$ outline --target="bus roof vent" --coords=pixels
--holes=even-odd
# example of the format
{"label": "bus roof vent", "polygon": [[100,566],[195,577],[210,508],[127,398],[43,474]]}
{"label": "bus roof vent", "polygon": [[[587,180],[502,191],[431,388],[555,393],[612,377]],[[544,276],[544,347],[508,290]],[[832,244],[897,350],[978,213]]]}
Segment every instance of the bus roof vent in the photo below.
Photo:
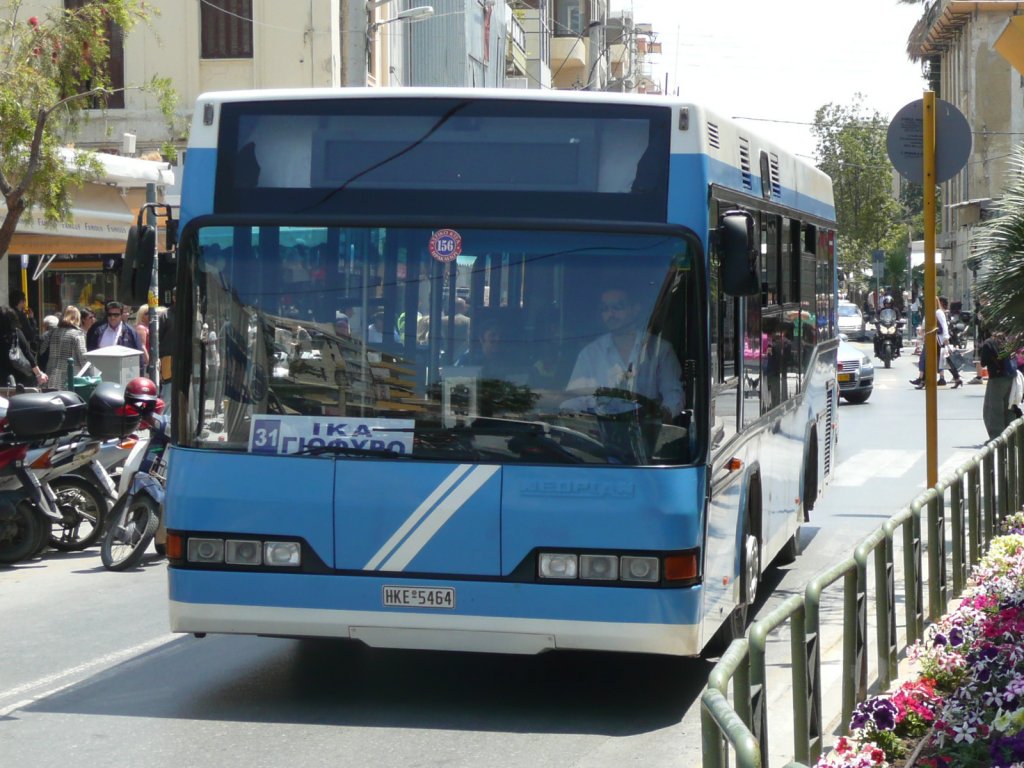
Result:
{"label": "bus roof vent", "polygon": [[780,163],[778,153],[770,153],[770,172],[772,197],[781,198]]}
{"label": "bus roof vent", "polygon": [[708,134],[708,142],[710,147],[714,149],[720,149],[720,144],[719,129],[717,124],[709,121],[707,124]]}
{"label": "bus roof vent", "polygon": [[739,143],[742,183],[743,187],[748,190],[753,190],[751,167],[749,139],[743,137],[739,137]]}

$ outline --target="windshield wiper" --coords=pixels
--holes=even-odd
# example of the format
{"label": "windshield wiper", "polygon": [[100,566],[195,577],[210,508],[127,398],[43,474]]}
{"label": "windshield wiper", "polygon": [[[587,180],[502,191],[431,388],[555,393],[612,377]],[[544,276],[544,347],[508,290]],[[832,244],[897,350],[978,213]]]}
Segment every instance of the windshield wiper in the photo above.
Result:
{"label": "windshield wiper", "polygon": [[317,446],[308,446],[289,455],[310,455],[317,456],[325,454],[359,457],[369,457],[391,459],[407,458],[409,455],[378,448],[359,448],[350,446],[334,445],[319,445]]}

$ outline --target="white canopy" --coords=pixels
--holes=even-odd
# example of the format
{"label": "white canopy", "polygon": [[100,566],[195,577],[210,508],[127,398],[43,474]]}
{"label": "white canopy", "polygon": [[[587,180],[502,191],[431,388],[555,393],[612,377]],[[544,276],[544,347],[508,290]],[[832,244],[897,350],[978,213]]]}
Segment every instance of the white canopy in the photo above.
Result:
{"label": "white canopy", "polygon": [[[912,267],[916,267],[922,265],[925,259],[924,248],[924,240],[920,240],[911,242],[911,263]],[[942,252],[936,247],[935,254],[935,264],[942,264]]]}
{"label": "white canopy", "polygon": [[[105,170],[100,178],[73,193],[71,216],[55,226],[46,226],[41,211],[35,208],[22,215],[9,252],[34,254],[119,253],[123,250],[129,227],[135,223],[138,210],[145,201],[144,190],[147,184],[156,184],[158,188],[174,184],[174,174],[169,163],[102,154],[96,154]],[[76,150],[62,150],[70,165]],[[0,220],[7,212],[4,202],[0,198]]]}

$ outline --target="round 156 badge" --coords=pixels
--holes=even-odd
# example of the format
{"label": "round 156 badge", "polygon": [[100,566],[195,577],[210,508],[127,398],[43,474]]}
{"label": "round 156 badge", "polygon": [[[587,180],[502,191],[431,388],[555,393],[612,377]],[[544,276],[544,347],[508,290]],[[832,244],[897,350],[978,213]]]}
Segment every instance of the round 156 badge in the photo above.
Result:
{"label": "round 156 badge", "polygon": [[454,261],[462,251],[462,237],[457,231],[450,229],[440,229],[432,233],[429,243],[429,252],[435,260],[446,263]]}

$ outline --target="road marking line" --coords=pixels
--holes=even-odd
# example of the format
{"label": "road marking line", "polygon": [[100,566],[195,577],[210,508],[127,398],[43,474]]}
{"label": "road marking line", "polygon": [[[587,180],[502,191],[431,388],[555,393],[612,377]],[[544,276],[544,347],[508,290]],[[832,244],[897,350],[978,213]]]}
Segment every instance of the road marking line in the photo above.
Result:
{"label": "road marking line", "polygon": [[[125,660],[149,651],[178,639],[174,636],[162,636],[126,649],[108,654],[68,669],[42,677],[34,681],[0,692],[0,697],[8,699],[28,693],[35,689],[51,686],[63,680],[67,681],[53,687],[4,707],[0,707],[0,717],[5,717],[10,713],[56,693],[77,683],[79,675],[104,666],[113,666]],[[68,680],[71,676],[77,679]]]}
{"label": "road marking line", "polygon": [[832,482],[833,486],[855,487],[864,485],[871,479],[880,477],[889,478],[898,478],[906,474],[923,455],[925,451],[914,451],[890,449],[872,449],[862,451],[840,463],[837,467],[835,477]]}

